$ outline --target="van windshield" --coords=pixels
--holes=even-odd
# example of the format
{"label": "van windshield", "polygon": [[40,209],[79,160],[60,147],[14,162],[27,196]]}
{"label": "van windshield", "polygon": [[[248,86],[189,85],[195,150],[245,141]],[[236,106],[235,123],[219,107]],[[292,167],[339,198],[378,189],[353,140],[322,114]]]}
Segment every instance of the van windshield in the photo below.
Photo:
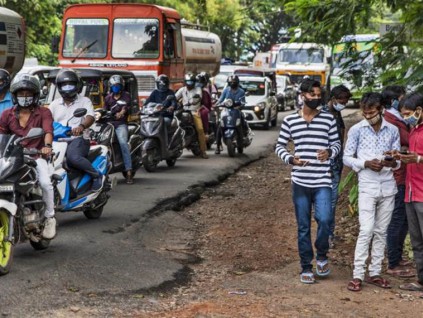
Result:
{"label": "van windshield", "polygon": [[78,56],[87,58],[102,58],[106,57],[107,51],[108,25],[109,23],[107,19],[68,19],[66,22],[66,28],[64,40],[63,53],[63,57],[74,57]]}
{"label": "van windshield", "polygon": [[155,19],[129,18],[120,18],[114,20],[113,40],[112,49],[112,56],[116,58],[159,58],[159,20]]}

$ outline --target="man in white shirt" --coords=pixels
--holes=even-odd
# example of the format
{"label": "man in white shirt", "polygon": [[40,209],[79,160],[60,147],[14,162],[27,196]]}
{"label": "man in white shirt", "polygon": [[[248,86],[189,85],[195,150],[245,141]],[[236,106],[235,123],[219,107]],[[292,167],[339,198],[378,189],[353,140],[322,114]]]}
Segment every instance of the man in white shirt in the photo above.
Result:
{"label": "man in white shirt", "polygon": [[[93,178],[92,190],[97,191],[101,189],[102,185],[102,180],[99,172],[95,169],[87,158],[90,147],[89,127],[94,123],[95,117],[93,106],[89,98],[78,95],[80,82],[79,76],[72,69],[63,69],[57,74],[56,83],[58,90],[62,97],[52,102],[49,107],[53,116],[53,120],[63,125],[69,125],[72,129],[72,135],[77,137],[68,144],[66,155],[68,165],[77,169],[85,172]],[[79,118],[72,118],[74,111],[79,108],[83,108],[87,109],[87,114],[83,119]]]}

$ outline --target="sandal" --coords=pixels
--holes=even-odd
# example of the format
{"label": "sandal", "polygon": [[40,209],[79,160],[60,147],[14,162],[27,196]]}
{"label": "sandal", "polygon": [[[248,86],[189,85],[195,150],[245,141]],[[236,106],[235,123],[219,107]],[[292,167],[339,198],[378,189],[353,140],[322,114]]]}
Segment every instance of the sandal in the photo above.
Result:
{"label": "sandal", "polygon": [[355,278],[349,282],[347,286],[347,288],[348,290],[356,292],[361,291],[362,287],[362,280],[357,278]]}
{"label": "sandal", "polygon": [[418,283],[409,283],[401,285],[398,287],[402,290],[412,291],[416,291],[423,292],[423,285],[422,285]]}
{"label": "sandal", "polygon": [[368,276],[365,280],[366,283],[375,285],[376,286],[381,287],[379,288],[390,289],[391,287],[391,286],[388,280],[385,279],[378,275],[377,276],[369,277]]}
{"label": "sandal", "polygon": [[326,276],[330,274],[330,270],[328,260],[317,260],[316,263],[316,273],[317,275],[322,277]]}
{"label": "sandal", "polygon": [[390,270],[389,268],[386,272],[386,273],[395,277],[404,278],[408,278],[413,277],[417,274],[414,272],[407,268],[405,268],[402,266],[398,266]]}
{"label": "sandal", "polygon": [[300,281],[305,284],[311,284],[315,283],[315,281],[314,274],[311,272],[304,272],[300,274]]}
{"label": "sandal", "polygon": [[399,266],[405,267],[406,266],[413,266],[413,262],[408,260],[402,260],[399,262]]}

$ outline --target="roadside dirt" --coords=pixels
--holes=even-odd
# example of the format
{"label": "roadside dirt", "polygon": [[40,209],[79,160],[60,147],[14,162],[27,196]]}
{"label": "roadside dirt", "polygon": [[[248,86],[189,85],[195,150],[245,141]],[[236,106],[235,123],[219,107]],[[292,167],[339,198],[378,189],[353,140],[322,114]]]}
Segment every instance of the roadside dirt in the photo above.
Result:
{"label": "roadside dirt", "polygon": [[[187,264],[188,279],[178,284],[160,288],[156,290],[128,295],[106,296],[95,296],[97,300],[87,298],[84,305],[57,310],[53,314],[60,317],[115,316],[179,318],[268,317],[413,317],[421,315],[422,300],[419,294],[406,293],[398,289],[398,285],[404,281],[388,277],[394,287],[388,291],[365,283],[362,293],[354,293],[347,290],[346,285],[351,278],[354,247],[358,229],[357,220],[348,216],[348,200],[346,192],[341,195],[337,213],[337,234],[340,238],[330,255],[332,273],[327,279],[319,279],[315,285],[305,285],[299,282],[300,267],[297,246],[296,222],[293,210],[290,187],[290,167],[284,165],[272,152],[268,157],[243,168],[218,186],[206,189],[202,194],[200,200],[171,216],[184,219],[191,225],[182,230],[177,228],[178,236],[169,226],[168,236],[151,248],[164,253],[184,254],[181,261]],[[185,243],[179,242],[186,232]],[[315,238],[315,226],[314,222],[312,238]]]}

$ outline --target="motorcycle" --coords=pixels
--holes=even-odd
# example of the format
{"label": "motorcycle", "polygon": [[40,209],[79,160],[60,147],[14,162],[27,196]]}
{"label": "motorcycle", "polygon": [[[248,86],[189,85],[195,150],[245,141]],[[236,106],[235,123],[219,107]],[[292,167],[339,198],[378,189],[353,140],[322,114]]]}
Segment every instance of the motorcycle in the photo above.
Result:
{"label": "motorcycle", "polygon": [[195,127],[192,112],[189,108],[194,105],[201,101],[200,95],[195,95],[189,103],[180,107],[176,113],[176,117],[180,120],[180,126],[185,133],[183,140],[183,147],[191,151],[194,156],[200,156],[201,152],[198,135],[197,131]]}
{"label": "motorcycle", "polygon": [[[107,146],[110,150],[112,168],[111,166],[110,174],[118,172],[122,172],[123,176],[126,177],[126,173],[121,150],[115,131],[115,127],[111,122],[114,118],[114,107],[127,104],[123,101],[118,101],[116,105],[109,111],[102,109],[95,110],[96,114],[96,122],[91,126],[92,132],[92,140],[95,144]],[[131,121],[128,125],[128,144],[131,156],[132,166],[132,175],[134,176],[141,164],[141,149],[142,139],[140,135],[140,125]]]}
{"label": "motorcycle", "polygon": [[179,121],[175,116],[172,120],[169,131],[166,125],[163,115],[166,110],[164,109],[162,104],[152,103],[148,103],[143,110],[141,114],[141,128],[140,132],[143,140],[142,143],[142,164],[147,172],[154,172],[159,162],[165,159],[168,167],[173,167],[178,159],[183,153],[183,144],[184,132],[179,123]]}
{"label": "motorcycle", "polygon": [[[110,153],[107,147],[103,145],[96,145],[91,147],[87,158],[102,177],[103,183],[101,190],[94,192],[91,191],[92,181],[92,177],[83,171],[77,170],[67,165],[65,156],[68,144],[67,141],[71,141],[72,129],[69,125],[64,126],[59,123],[53,122],[54,134],[53,149],[54,155],[53,165],[54,173],[52,178],[55,194],[55,208],[57,212],[82,211],[88,219],[96,219],[100,217],[109,198],[108,192],[112,189],[113,185],[109,177],[109,172],[111,168],[110,158]],[[87,113],[86,109],[80,108],[75,110],[73,117],[83,117]]]}
{"label": "motorcycle", "polygon": [[4,275],[8,273],[12,265],[14,247],[17,243],[21,243],[28,239],[33,248],[37,250],[42,250],[48,248],[50,241],[42,237],[42,233],[44,226],[44,216],[45,204],[42,199],[42,191],[37,180],[38,178],[36,168],[37,164],[35,160],[32,156],[40,154],[37,149],[25,149],[22,145],[23,142],[31,139],[42,138],[44,134],[43,128],[32,128],[25,137],[19,137],[15,135],[0,135],[0,275]]}
{"label": "motorcycle", "polygon": [[230,157],[234,157],[237,149],[239,154],[242,154],[245,148],[251,144],[253,134],[246,121],[245,122],[246,128],[247,126],[247,131],[245,131],[241,121],[242,111],[234,107],[234,103],[232,99],[227,99],[223,101],[223,103],[216,106],[220,108],[226,108],[222,112],[221,110],[219,127],[223,141],[226,146]]}

